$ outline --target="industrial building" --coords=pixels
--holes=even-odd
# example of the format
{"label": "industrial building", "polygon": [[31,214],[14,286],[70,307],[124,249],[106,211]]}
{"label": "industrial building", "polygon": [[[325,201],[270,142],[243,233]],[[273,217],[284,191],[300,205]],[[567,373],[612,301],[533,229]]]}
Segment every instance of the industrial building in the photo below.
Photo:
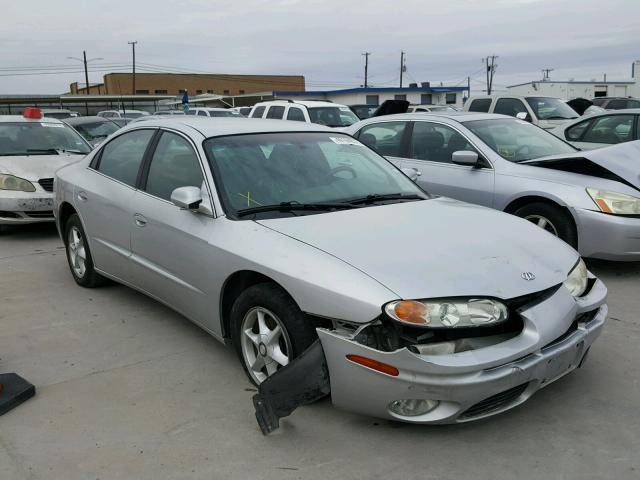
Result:
{"label": "industrial building", "polygon": [[273,91],[273,97],[277,99],[308,100],[323,100],[348,105],[366,104],[371,105],[379,105],[387,100],[406,100],[413,104],[463,106],[465,91],[468,97],[468,88],[464,86],[431,86],[428,82],[424,82],[419,86],[413,83],[409,87],[399,88],[401,87],[367,88],[363,87],[337,90],[321,91]]}
{"label": "industrial building", "polygon": [[103,83],[90,85],[88,89],[75,82],[70,85],[70,95],[166,95],[175,96],[182,95],[186,89],[191,96],[210,94],[233,96],[274,90],[305,91],[305,78],[301,75],[246,75],[224,74],[186,74],[164,73],[135,73],[135,92],[134,88],[134,76],[130,73],[108,73],[103,76]]}
{"label": "industrial building", "polygon": [[640,97],[640,60],[636,60],[632,65],[631,72],[631,79],[618,81],[608,81],[604,77],[601,82],[596,80],[584,81],[578,81],[574,80],[560,81],[553,80],[546,78],[542,80],[513,85],[507,87],[509,93],[516,95],[531,95],[548,96],[560,98],[568,100],[576,98],[615,97]]}

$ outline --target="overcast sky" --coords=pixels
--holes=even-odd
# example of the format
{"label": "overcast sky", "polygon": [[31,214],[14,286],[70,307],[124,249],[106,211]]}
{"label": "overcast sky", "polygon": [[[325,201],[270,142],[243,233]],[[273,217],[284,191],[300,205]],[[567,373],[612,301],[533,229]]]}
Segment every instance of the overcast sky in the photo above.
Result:
{"label": "overcast sky", "polygon": [[484,88],[485,76],[481,59],[492,54],[500,56],[494,82],[498,87],[541,78],[541,68],[554,68],[551,79],[600,79],[605,72],[610,80],[629,78],[632,60],[640,58],[640,0],[234,0],[93,0],[89,2],[62,0],[2,1],[2,23],[0,30],[0,93],[64,93],[72,81],[84,82],[80,61],[67,60],[68,56],[81,57],[84,48],[89,58],[103,57],[90,63],[90,83],[99,82],[106,71],[130,71],[131,49],[126,41],[137,40],[137,59],[140,71],[190,71],[206,73],[304,74],[308,90],[355,86],[363,82],[364,51],[370,51],[369,83],[375,86],[397,86],[401,49],[407,53],[406,82],[419,81],[443,82],[447,85],[466,85],[466,76],[472,76],[472,94]]}

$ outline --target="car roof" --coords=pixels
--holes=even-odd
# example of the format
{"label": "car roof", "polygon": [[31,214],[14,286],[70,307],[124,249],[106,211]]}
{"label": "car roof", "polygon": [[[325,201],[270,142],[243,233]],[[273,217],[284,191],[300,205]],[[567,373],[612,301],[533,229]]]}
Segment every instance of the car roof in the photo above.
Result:
{"label": "car roof", "polygon": [[479,120],[504,119],[514,119],[514,117],[500,114],[493,114],[478,112],[454,111],[437,111],[433,112],[421,112],[397,114],[374,117],[361,121],[364,123],[375,123],[381,121],[387,121],[400,120],[404,121],[427,120],[439,120],[446,119],[452,122],[462,123]]}
{"label": "car roof", "polygon": [[328,127],[313,123],[279,120],[261,119],[241,117],[209,117],[187,116],[160,116],[160,117],[132,123],[126,126],[122,131],[141,128],[156,127],[164,127],[181,131],[187,134],[192,134],[194,129],[208,139],[210,137],[245,134],[280,132],[332,132],[336,134],[342,133]]}
{"label": "car roof", "polygon": [[285,105],[299,104],[309,108],[314,107],[347,107],[346,105],[330,102],[325,101],[305,100],[270,100],[272,101],[259,102],[254,106],[267,106],[272,104]]}
{"label": "car roof", "polygon": [[0,115],[0,123],[61,123],[65,123],[59,119],[51,117],[43,117],[39,119],[34,119],[26,118],[21,115]]}

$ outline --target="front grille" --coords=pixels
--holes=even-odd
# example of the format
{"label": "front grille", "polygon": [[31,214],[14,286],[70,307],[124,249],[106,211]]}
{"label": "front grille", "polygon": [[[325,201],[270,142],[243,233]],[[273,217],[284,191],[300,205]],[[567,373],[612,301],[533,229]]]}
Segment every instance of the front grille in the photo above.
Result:
{"label": "front grille", "polygon": [[53,211],[32,211],[28,212],[24,212],[28,217],[35,218],[48,218],[53,217]]}
{"label": "front grille", "polygon": [[43,178],[38,181],[38,182],[44,190],[49,192],[53,192],[54,183],[54,179],[52,178]]}
{"label": "front grille", "polygon": [[19,215],[13,212],[5,211],[0,211],[0,217],[9,218],[21,218]]}
{"label": "front grille", "polygon": [[526,389],[529,383],[525,383],[487,398],[472,406],[460,415],[460,419],[466,419],[481,416],[500,410],[515,402]]}

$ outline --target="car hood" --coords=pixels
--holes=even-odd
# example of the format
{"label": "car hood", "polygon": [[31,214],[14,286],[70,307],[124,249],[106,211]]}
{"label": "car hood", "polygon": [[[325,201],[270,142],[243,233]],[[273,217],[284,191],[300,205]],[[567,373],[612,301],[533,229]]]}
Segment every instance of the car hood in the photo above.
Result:
{"label": "car hood", "polygon": [[[257,221],[262,225],[317,248],[353,266],[385,286],[401,298],[410,299],[456,296],[484,296],[507,299],[543,290],[562,283],[578,260],[578,254],[568,245],[527,221],[497,211],[444,198],[430,200],[383,205],[329,213]],[[528,281],[522,278],[525,272],[534,273],[535,279]]]}
{"label": "car hood", "polygon": [[40,155],[18,156],[0,156],[0,173],[12,175],[29,180],[37,180],[41,178],[53,178],[56,171],[62,167],[80,160],[85,157],[82,155],[63,154],[57,155]]}
{"label": "car hood", "polygon": [[553,168],[553,164],[570,159],[574,159],[578,161],[586,159],[613,173],[636,188],[640,190],[640,141],[633,141],[586,151],[580,151],[570,155],[558,155],[540,158],[524,162],[521,164],[537,165],[549,168]]}

